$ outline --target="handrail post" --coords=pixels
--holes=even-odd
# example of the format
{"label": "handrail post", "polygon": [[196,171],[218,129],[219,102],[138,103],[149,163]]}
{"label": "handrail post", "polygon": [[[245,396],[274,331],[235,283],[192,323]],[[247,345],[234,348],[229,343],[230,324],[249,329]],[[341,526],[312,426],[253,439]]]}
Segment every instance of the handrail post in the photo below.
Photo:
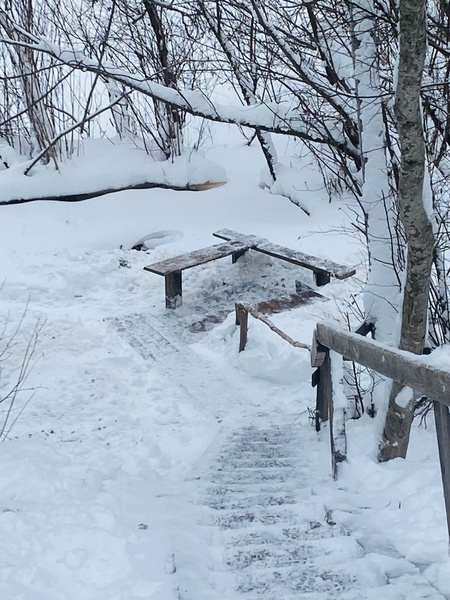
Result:
{"label": "handrail post", "polygon": [[333,403],[333,382],[330,349],[318,342],[314,332],[313,342],[311,352],[311,365],[318,368],[313,378],[313,385],[317,385],[316,402],[316,431],[320,431],[320,422],[328,421],[329,425],[333,479],[337,479],[338,473],[338,464],[346,460],[345,410],[342,408],[335,410]]}
{"label": "handrail post", "polygon": [[316,405],[316,411],[317,417],[323,422],[327,420],[330,434],[330,443],[333,479],[337,479],[338,475],[338,464],[346,460],[345,421],[344,422],[345,415],[343,409],[339,409],[336,413],[333,402],[333,389],[332,372],[330,351],[326,347],[324,359],[321,365],[318,369],[319,375],[318,374]]}
{"label": "handrail post", "polygon": [[332,396],[331,371],[329,349],[321,344],[317,341],[315,332],[314,332],[310,355],[312,367],[316,367],[317,369],[313,376],[312,383],[313,387],[317,387],[316,398],[316,431],[320,431],[320,422],[324,422],[328,420],[329,416],[329,411],[328,406],[331,401]]}
{"label": "handrail post", "polygon": [[248,312],[244,306],[240,303],[236,303],[235,308],[236,324],[240,326],[240,333],[239,352],[242,352],[245,348],[247,342],[248,328]]}
{"label": "handrail post", "polygon": [[438,401],[434,401],[434,410],[436,431],[439,453],[440,464],[442,479],[447,521],[448,534],[450,538],[450,417],[449,408]]}
{"label": "handrail post", "polygon": [[328,421],[330,418],[332,399],[332,385],[331,366],[330,353],[327,347],[324,351],[324,358],[322,363],[319,367],[319,371],[317,387],[316,404],[316,410],[319,417],[322,422]]}

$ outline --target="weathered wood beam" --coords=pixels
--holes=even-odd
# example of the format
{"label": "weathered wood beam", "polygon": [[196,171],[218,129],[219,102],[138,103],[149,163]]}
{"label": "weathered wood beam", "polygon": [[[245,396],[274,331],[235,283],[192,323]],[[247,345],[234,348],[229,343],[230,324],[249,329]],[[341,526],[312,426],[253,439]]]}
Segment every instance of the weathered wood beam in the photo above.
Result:
{"label": "weathered wood beam", "polygon": [[337,479],[338,475],[339,464],[346,461],[347,448],[346,439],[345,416],[345,409],[340,407],[336,409],[333,402],[333,380],[330,351],[325,347],[323,350],[323,359],[313,378],[313,385],[317,384],[316,399],[316,431],[319,432],[321,428],[321,423],[328,422],[329,428],[333,478]]}
{"label": "weathered wood beam", "polygon": [[450,407],[450,372],[437,368],[421,357],[408,352],[389,347],[374,340],[368,339],[354,333],[343,330],[334,324],[318,323],[315,332],[315,340],[327,348],[331,349],[351,360],[376,371],[383,375],[415,390]]}
{"label": "weathered wood beam", "polygon": [[228,229],[223,229],[213,233],[214,236],[230,241],[233,240],[251,244],[255,250],[270,256],[313,271],[315,275],[317,285],[324,285],[330,281],[330,276],[340,279],[345,279],[355,274],[355,269],[340,265],[329,260],[316,257],[285,247],[274,244],[270,242],[266,239],[251,235],[242,234]]}
{"label": "weathered wood beam", "polygon": [[201,265],[202,264],[232,255],[238,252],[248,250],[249,246],[240,242],[228,242],[224,244],[220,244],[201,249],[161,261],[144,267],[144,270],[161,275],[165,276],[175,271],[180,271]]}

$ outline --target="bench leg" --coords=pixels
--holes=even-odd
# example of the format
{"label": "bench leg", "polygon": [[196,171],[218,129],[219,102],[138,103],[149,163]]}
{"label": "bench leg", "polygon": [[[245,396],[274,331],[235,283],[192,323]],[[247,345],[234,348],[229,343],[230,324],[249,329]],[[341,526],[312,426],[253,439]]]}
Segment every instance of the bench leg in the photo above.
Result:
{"label": "bench leg", "polygon": [[317,286],[322,286],[328,284],[330,281],[330,274],[327,272],[314,271],[314,275],[315,281]]}
{"label": "bench leg", "polygon": [[241,250],[232,253],[232,264],[235,264],[240,257],[244,255],[247,251],[248,250]]}
{"label": "bench leg", "polygon": [[169,309],[175,309],[182,304],[182,271],[176,271],[171,273],[170,273],[165,276],[165,286],[166,308]]}

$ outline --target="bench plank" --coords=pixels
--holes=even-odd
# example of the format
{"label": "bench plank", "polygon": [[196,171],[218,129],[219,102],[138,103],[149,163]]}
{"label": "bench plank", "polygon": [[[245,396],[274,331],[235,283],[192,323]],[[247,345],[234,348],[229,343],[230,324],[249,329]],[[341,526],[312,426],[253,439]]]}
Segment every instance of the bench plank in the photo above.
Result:
{"label": "bench plank", "polygon": [[239,241],[232,241],[225,244],[219,244],[167,259],[144,267],[145,270],[165,277],[165,300],[166,308],[171,309],[175,309],[182,304],[182,271],[211,261],[232,255],[233,263],[248,250],[253,246]]}
{"label": "bench plank", "polygon": [[239,241],[248,243],[252,243],[254,248],[265,242],[268,242],[268,240],[264,238],[250,234],[244,234],[231,230],[227,228],[222,229],[217,231],[212,234],[213,236],[229,241]]}
{"label": "bench plank", "polygon": [[338,279],[344,279],[356,274],[355,270],[326,259],[317,258],[292,249],[274,244],[263,238],[259,238],[256,236],[243,234],[227,229],[222,229],[212,234],[215,236],[229,241],[234,240],[244,243],[254,243],[253,249],[278,259],[284,260],[293,264],[312,270],[316,275],[316,282],[319,286],[329,282],[329,274]]}
{"label": "bench plank", "polygon": [[217,259],[226,257],[236,253],[244,252],[253,246],[239,241],[232,241],[225,244],[219,244],[174,257],[144,267],[144,270],[161,275],[165,276],[171,273],[191,268]]}
{"label": "bench plank", "polygon": [[299,307],[319,300],[324,301],[329,299],[316,292],[311,288],[304,286],[305,289],[301,292],[292,294],[279,298],[261,301],[252,305],[257,311],[263,314],[274,314]]}

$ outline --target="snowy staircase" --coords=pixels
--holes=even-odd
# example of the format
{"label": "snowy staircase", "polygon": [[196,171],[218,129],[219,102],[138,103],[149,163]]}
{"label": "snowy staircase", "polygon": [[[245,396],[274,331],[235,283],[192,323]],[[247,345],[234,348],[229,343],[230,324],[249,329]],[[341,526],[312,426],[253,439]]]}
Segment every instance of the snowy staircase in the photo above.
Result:
{"label": "snowy staircase", "polygon": [[[225,431],[198,463],[188,480],[180,484],[173,507],[168,503],[168,511],[173,513],[173,523],[177,522],[177,514],[191,516],[182,518],[174,540],[168,573],[174,574],[172,584],[151,598],[158,600],[393,600],[446,600],[422,573],[423,568],[404,559],[372,529],[364,529],[364,515],[353,514],[346,521],[348,529],[334,523],[319,494],[315,496],[311,446],[315,441],[314,433],[295,423],[295,416],[286,415],[284,419],[257,412],[257,403],[251,425]],[[243,401],[242,392],[218,367],[201,358],[186,346],[181,335],[181,322],[174,328],[174,321],[135,313],[111,320],[111,324],[148,362],[158,362],[158,369],[169,375],[185,396],[210,404],[212,398],[221,398],[223,407],[230,406],[238,397]],[[192,372],[196,373],[197,387],[192,389]]]}
{"label": "snowy staircase", "polygon": [[[324,520],[311,520],[311,516],[318,512],[306,478],[308,466],[302,459],[301,431],[286,424],[267,428],[246,427],[230,435],[216,457],[209,460],[209,471],[201,477],[204,496],[199,500],[209,509],[203,512],[203,525],[218,528],[223,551],[216,567],[218,588],[222,572],[233,572],[233,590],[222,590],[223,597],[232,600],[292,600],[296,598],[320,600],[336,598],[352,600],[363,597],[353,562],[364,554],[362,548],[339,527]],[[191,600],[189,596],[183,596],[181,585],[180,595],[181,600]]]}

